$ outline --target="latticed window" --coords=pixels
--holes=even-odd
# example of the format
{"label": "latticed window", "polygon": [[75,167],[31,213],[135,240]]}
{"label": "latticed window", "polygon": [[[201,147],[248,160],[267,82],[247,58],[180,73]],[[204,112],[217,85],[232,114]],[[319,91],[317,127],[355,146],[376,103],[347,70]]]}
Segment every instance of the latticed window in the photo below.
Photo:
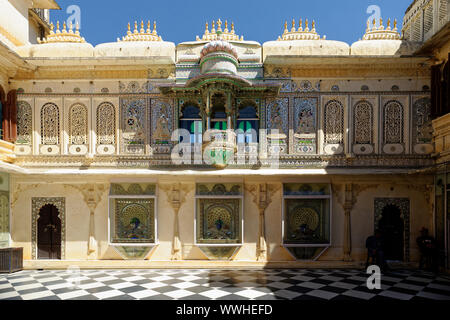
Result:
{"label": "latticed window", "polygon": [[16,143],[19,144],[31,145],[32,141],[32,109],[29,103],[24,101],[20,101],[17,105],[17,138]]}
{"label": "latticed window", "polygon": [[439,5],[439,27],[441,27],[447,20],[448,22],[448,0],[440,0]]}
{"label": "latticed window", "polygon": [[339,144],[343,143],[344,139],[344,111],[342,103],[336,100],[331,100],[325,105],[324,118],[324,123],[325,143],[330,144]]}
{"label": "latticed window", "polygon": [[114,145],[116,140],[115,111],[115,107],[110,103],[106,102],[99,105],[97,109],[97,127],[96,125],[97,133],[97,144],[102,145]]}
{"label": "latticed window", "polygon": [[59,144],[59,127],[60,129],[59,122],[60,122],[59,117],[59,109],[57,105],[53,103],[47,103],[42,107],[41,112],[41,139],[43,145],[55,145]]}
{"label": "latticed window", "polygon": [[433,6],[431,1],[430,4],[425,8],[424,13],[424,34],[426,34],[432,29],[433,25]]}
{"label": "latticed window", "polygon": [[355,105],[354,110],[354,144],[372,144],[373,140],[373,119],[372,121],[373,115],[373,107],[369,102],[365,101],[360,101]]}
{"label": "latticed window", "polygon": [[76,145],[82,145],[87,144],[88,130],[88,113],[87,109],[84,105],[80,104],[75,104],[70,108],[69,115],[69,123],[70,143]]}
{"label": "latticed window", "polygon": [[403,107],[401,103],[397,101],[393,100],[387,102],[384,107],[384,122],[383,120],[384,128],[384,144],[398,144],[403,143],[403,128],[404,122]]}

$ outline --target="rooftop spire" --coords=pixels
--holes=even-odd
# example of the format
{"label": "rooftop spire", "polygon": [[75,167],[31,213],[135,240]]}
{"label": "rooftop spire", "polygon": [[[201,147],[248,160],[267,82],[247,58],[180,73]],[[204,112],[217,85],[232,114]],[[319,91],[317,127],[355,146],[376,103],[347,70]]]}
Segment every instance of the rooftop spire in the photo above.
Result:
{"label": "rooftop spire", "polygon": [[128,23],[128,28],[127,35],[116,41],[120,42],[143,41],[162,41],[161,36],[158,36],[156,28],[156,21],[154,21],[153,26],[153,30],[151,30],[151,23],[149,19],[147,22],[147,29],[144,28],[145,26],[144,20],[141,20],[140,27],[140,31],[138,28],[138,23],[139,22],[135,21],[134,26],[134,30],[132,33],[130,23]]}
{"label": "rooftop spire", "polygon": [[[316,31],[316,25],[314,19],[312,22],[311,29],[309,28],[309,24],[308,19],[305,19],[305,26],[303,29],[303,21],[300,17],[298,29],[296,28],[295,23],[295,19],[292,20],[292,27],[290,32],[288,29],[287,21],[285,21],[283,35],[277,38],[279,41],[302,40],[319,40],[320,38]],[[325,39],[325,36],[322,38]]]}
{"label": "rooftop spire", "polygon": [[397,27],[397,20],[394,20],[394,27],[395,28],[391,29],[391,19],[388,19],[386,28],[384,27],[382,18],[380,17],[379,26],[376,25],[376,20],[374,19],[372,23],[372,28],[370,28],[370,23],[371,22],[367,21],[367,26],[365,34],[363,37],[363,40],[399,40],[402,38],[398,32]]}
{"label": "rooftop spire", "polygon": [[[200,38],[199,36],[196,37],[196,41],[212,41],[216,40],[237,41],[244,41],[243,36],[239,37],[239,36],[235,34],[235,29],[234,22],[231,23],[231,30],[228,29],[228,22],[229,21],[225,20],[224,29],[222,29],[223,22],[220,18],[216,21],[212,21],[211,25],[212,27],[210,32],[208,22],[206,22],[204,35]],[[217,25],[217,30],[216,28]]]}
{"label": "rooftop spire", "polygon": [[69,29],[67,30],[66,22],[63,23],[63,28],[64,29],[60,30],[60,24],[57,20],[56,30],[54,30],[54,25],[52,22],[50,25],[50,34],[43,39],[37,38],[38,44],[53,43],[84,43],[86,42],[84,38],[80,36],[79,26],[77,22],[75,33],[73,30],[73,25],[71,22],[69,25]]}

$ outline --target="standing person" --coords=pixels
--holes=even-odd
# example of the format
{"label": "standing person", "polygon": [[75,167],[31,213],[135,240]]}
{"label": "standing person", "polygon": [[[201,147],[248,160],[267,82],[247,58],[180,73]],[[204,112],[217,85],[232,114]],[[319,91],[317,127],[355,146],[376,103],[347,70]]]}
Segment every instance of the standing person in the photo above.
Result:
{"label": "standing person", "polygon": [[438,263],[437,259],[438,253],[436,241],[434,238],[429,235],[428,229],[422,228],[420,232],[422,234],[416,240],[420,250],[421,255],[420,259],[419,268],[421,269],[425,267],[430,270],[434,272],[438,272]]}

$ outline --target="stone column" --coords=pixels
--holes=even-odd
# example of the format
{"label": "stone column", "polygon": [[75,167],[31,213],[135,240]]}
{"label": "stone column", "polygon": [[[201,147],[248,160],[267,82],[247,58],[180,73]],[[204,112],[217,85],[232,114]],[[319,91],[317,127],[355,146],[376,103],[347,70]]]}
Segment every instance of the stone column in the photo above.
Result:
{"label": "stone column", "polygon": [[266,261],[267,259],[267,246],[265,232],[265,207],[260,207],[259,210],[259,233],[257,247],[257,260],[260,261]]}
{"label": "stone column", "polygon": [[181,190],[180,184],[173,184],[169,192],[167,193],[169,202],[174,211],[174,229],[172,247],[172,260],[182,260],[182,248],[180,239],[179,226],[179,210],[181,206],[184,201],[184,197]]}
{"label": "stone column", "polygon": [[344,185],[345,191],[345,198],[343,206],[345,218],[344,219],[344,227],[343,260],[346,261],[352,261],[351,256],[351,213],[354,204],[352,184],[348,183]]}

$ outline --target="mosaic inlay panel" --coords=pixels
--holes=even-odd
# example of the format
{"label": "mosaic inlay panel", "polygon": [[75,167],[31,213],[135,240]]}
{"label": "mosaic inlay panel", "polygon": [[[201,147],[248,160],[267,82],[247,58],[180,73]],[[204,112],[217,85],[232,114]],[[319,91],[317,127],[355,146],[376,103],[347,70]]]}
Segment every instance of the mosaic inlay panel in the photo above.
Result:
{"label": "mosaic inlay panel", "polygon": [[114,198],[116,199],[111,199],[114,210],[114,227],[112,232],[111,243],[155,243],[155,230],[154,199]]}
{"label": "mosaic inlay panel", "polygon": [[208,244],[234,244],[241,243],[241,199],[197,199],[197,243]]}
{"label": "mosaic inlay panel", "polygon": [[317,110],[318,100],[315,98],[294,98],[294,136],[295,152],[301,154],[316,153],[317,133]]}
{"label": "mosaic inlay panel", "polygon": [[9,192],[7,191],[0,191],[0,248],[8,246],[9,242],[9,223],[10,225],[9,216]]}
{"label": "mosaic inlay panel", "polygon": [[121,99],[122,121],[122,128],[123,152],[134,154],[142,154],[145,152],[146,134],[147,130],[146,121],[146,99],[125,98]]}
{"label": "mosaic inlay panel", "polygon": [[166,145],[170,144],[173,128],[173,114],[172,105],[167,100],[151,99],[152,121],[152,143]]}
{"label": "mosaic inlay panel", "polygon": [[225,183],[225,184],[204,183],[200,183],[196,185],[196,194],[200,196],[210,196],[214,195],[225,196],[235,196],[242,195],[243,189],[242,185],[240,184]]}
{"label": "mosaic inlay panel", "polygon": [[284,224],[285,228],[284,233],[284,244],[328,244],[330,241],[330,229],[329,206],[329,199],[285,199],[285,213]]}
{"label": "mosaic inlay panel", "polygon": [[156,188],[156,184],[138,183],[121,183],[119,184],[115,183],[111,183],[110,195],[155,195]]}

